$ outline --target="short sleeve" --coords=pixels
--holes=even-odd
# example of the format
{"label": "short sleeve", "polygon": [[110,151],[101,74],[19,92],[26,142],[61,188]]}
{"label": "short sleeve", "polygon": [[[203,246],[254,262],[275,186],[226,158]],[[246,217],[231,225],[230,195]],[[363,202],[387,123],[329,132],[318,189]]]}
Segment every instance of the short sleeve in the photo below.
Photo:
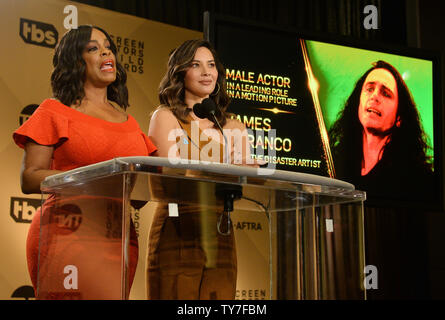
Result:
{"label": "short sleeve", "polygon": [[145,141],[147,147],[148,153],[148,155],[152,155],[157,149],[155,145],[153,143],[149,138],[148,136],[143,133],[141,133]]}
{"label": "short sleeve", "polygon": [[37,143],[43,145],[54,145],[63,140],[68,139],[68,125],[69,127],[68,119],[64,116],[41,107],[44,104],[40,105],[29,119],[13,133],[14,142],[21,148],[23,148],[30,138]]}

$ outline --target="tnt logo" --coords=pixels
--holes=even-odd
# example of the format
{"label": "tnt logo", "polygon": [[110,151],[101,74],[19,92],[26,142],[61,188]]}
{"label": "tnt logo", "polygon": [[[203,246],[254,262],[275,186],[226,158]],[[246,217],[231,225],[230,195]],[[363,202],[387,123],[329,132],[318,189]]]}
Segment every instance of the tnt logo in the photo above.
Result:
{"label": "tnt logo", "polygon": [[50,48],[55,48],[58,40],[58,33],[54,26],[52,25],[36,21],[20,18],[20,36],[24,41],[26,43],[42,46]]}
{"label": "tnt logo", "polygon": [[31,116],[38,107],[38,105],[36,104],[29,104],[31,105],[27,105],[21,112],[19,116],[19,122],[20,126]]}
{"label": "tnt logo", "polygon": [[69,234],[76,231],[79,227],[82,221],[82,216],[81,209],[77,205],[71,204],[66,204],[60,207],[52,208],[51,223],[56,225],[58,234],[65,235]]}
{"label": "tnt logo", "polygon": [[10,204],[10,215],[16,223],[31,223],[32,218],[36,211],[40,208],[41,200],[25,198],[21,198],[11,197]]}

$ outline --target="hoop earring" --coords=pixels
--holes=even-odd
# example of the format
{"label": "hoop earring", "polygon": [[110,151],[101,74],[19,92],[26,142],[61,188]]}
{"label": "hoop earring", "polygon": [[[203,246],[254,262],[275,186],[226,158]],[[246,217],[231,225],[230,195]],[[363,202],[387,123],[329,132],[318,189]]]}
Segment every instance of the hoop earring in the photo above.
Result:
{"label": "hoop earring", "polygon": [[216,93],[212,93],[211,96],[215,96],[219,93],[220,89],[220,86],[218,82],[216,82],[217,88],[218,86]]}

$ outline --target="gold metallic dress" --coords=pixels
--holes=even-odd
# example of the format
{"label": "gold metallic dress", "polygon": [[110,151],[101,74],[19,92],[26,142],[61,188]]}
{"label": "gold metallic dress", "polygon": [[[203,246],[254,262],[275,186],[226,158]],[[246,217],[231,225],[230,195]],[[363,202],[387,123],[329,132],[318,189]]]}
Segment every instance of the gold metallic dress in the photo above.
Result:
{"label": "gold metallic dress", "polygon": [[[230,234],[222,235],[217,229],[217,222],[224,209],[217,210],[197,204],[178,204],[179,217],[169,217],[168,203],[159,203],[154,216],[149,236],[147,262],[147,299],[203,299],[207,300],[222,299],[228,300],[235,298],[237,271],[237,264],[233,229],[230,226]],[[200,152],[212,139],[206,141],[192,136],[191,124],[179,122],[187,136],[180,137],[178,143],[184,145],[188,150],[188,155],[192,155],[192,148],[198,148]],[[207,187],[196,190],[178,190],[183,194],[188,194],[199,202],[208,197],[215,197],[215,189]],[[163,183],[155,183],[152,179],[153,193],[168,192],[168,188],[178,188],[178,186],[167,186]],[[219,154],[219,162],[223,160],[223,145],[218,142]],[[227,219],[223,220],[221,224],[227,226]],[[199,128],[199,138],[203,134]],[[211,156],[212,148],[207,156]]]}

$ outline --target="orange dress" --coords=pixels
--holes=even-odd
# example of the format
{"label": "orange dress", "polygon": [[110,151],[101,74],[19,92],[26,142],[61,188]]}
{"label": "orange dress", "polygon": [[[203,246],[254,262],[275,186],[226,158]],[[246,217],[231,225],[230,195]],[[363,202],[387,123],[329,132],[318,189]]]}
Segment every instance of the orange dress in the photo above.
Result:
{"label": "orange dress", "polygon": [[[149,236],[147,263],[147,299],[214,300],[230,300],[235,298],[237,273],[237,262],[233,227],[227,236],[217,231],[217,223],[221,216],[223,209],[217,210],[198,204],[205,202],[205,198],[215,197],[215,190],[208,185],[195,190],[178,190],[186,199],[194,199],[197,204],[178,204],[179,217],[169,217],[168,204],[160,203],[156,209]],[[181,126],[187,134],[176,141],[180,144],[186,144],[185,148],[188,149],[188,159],[192,154],[192,146],[196,146],[202,160],[200,151],[207,150],[211,153],[219,148],[219,155],[205,154],[210,158],[217,157],[220,163],[223,159],[223,145],[218,143],[212,148],[205,148],[208,143],[217,141],[193,141],[191,133],[191,125],[179,122]],[[177,186],[166,185],[156,177],[152,177],[153,193],[169,194],[170,190],[176,190]],[[227,220],[222,219],[222,233],[227,232]],[[199,137],[203,133],[199,128]]]}
{"label": "orange dress", "polygon": [[[31,117],[19,128],[13,134],[13,139],[19,147],[24,148],[27,141],[31,140],[41,145],[54,146],[53,158],[50,168],[63,171],[112,159],[117,157],[134,156],[148,156],[157,150],[150,140],[141,130],[135,119],[130,114],[124,123],[113,123],[84,114],[65,105],[53,99],[47,99],[39,106]],[[39,263],[39,241],[40,225],[51,233],[57,233],[58,226],[54,224],[55,212],[51,205],[55,197],[50,196],[44,206],[43,215],[40,210],[35,214],[30,227],[27,240],[27,258],[29,271],[34,288],[37,289],[37,275]],[[130,281],[133,280],[137,262],[138,250],[137,238],[133,227],[130,255]],[[83,251],[88,251],[87,243],[80,242],[70,246],[69,251],[60,249],[65,252],[66,256],[78,256]],[[51,240],[45,239],[47,246],[40,247],[40,265],[43,265],[49,254],[54,252],[51,247]],[[59,299],[67,298],[62,294],[53,293],[45,297]],[[108,250],[116,251],[116,255],[120,257],[120,246],[118,242],[115,247]],[[74,243],[76,239],[74,231],[71,236]],[[39,279],[43,282],[42,276],[50,276],[42,274]],[[69,203],[64,209],[69,210]],[[96,272],[101,272],[99,267]],[[79,270],[79,278],[82,271]],[[51,238],[52,234],[47,235]]]}

